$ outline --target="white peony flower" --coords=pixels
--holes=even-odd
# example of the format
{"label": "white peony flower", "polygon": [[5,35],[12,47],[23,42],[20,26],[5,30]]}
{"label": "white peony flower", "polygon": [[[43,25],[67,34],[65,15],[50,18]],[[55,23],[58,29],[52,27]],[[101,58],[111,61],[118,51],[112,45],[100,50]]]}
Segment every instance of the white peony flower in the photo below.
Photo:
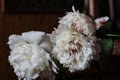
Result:
{"label": "white peony flower", "polygon": [[81,33],[89,36],[94,35],[95,35],[96,29],[95,25],[92,19],[90,18],[86,15],[84,14],[78,12],[80,11],[75,11],[73,8],[73,12],[68,12],[67,15],[66,15],[62,18],[60,19],[59,23],[59,27],[71,28],[76,30]]}
{"label": "white peony flower", "polygon": [[[9,44],[11,50],[10,54],[9,59],[10,64],[13,66],[14,70],[14,71],[18,77],[19,79],[19,80],[23,79],[25,80],[29,80],[36,79],[39,75],[40,72],[45,70],[46,69],[50,70],[50,66],[49,62],[53,63],[49,53],[50,50],[52,50],[51,43],[49,40],[48,35],[47,35],[43,32],[33,31],[28,32],[22,33],[22,35],[11,35],[9,38],[8,44]],[[54,65],[55,67],[55,64]]]}
{"label": "white peony flower", "polygon": [[56,29],[51,35],[50,38],[53,43],[54,43],[54,47],[52,51],[52,57],[53,57],[59,61],[61,65],[62,63],[63,65],[63,67],[69,68],[69,71],[71,72],[80,71],[78,70],[83,70],[90,64],[88,64],[90,60],[92,60],[95,53],[96,53],[95,49],[94,45],[95,47],[94,41],[97,39],[93,38],[85,37],[84,35],[80,34],[76,31],[72,29],[68,28],[60,28]]}

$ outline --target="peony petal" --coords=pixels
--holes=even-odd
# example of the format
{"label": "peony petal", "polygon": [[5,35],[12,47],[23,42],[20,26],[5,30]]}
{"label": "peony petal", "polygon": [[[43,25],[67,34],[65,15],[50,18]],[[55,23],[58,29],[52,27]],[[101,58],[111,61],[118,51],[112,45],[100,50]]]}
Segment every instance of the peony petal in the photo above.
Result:
{"label": "peony petal", "polygon": [[63,67],[68,68],[70,72],[74,72],[76,71],[83,70],[88,66],[88,62],[92,60],[95,52],[97,51],[95,51],[95,47],[94,45],[96,42],[96,37],[94,36],[87,36],[87,37],[82,34],[81,34],[75,30],[74,30],[70,28],[59,28],[55,30],[51,35],[51,39],[53,39],[54,37],[55,41],[54,42],[52,41],[55,45],[52,51],[52,57],[58,60],[61,65],[62,63]]}
{"label": "peony petal", "polygon": [[45,32],[35,31],[29,31],[31,32],[26,32],[22,33],[22,36],[26,41],[36,43],[38,44],[40,41],[41,40],[42,40],[45,34]]}
{"label": "peony petal", "polygon": [[78,31],[78,32],[86,35],[91,35],[89,36],[94,35],[95,35],[96,29],[95,24],[94,24],[92,19],[86,15],[82,13],[78,12],[80,11],[75,11],[74,7],[73,10],[73,12],[68,12],[67,15],[66,14],[63,18],[62,17],[59,21],[58,29],[59,27],[62,28],[71,28]]}
{"label": "peony petal", "polygon": [[50,42],[50,37],[49,36],[51,35],[47,34],[44,38],[45,39],[40,42],[40,48],[41,46],[44,50],[45,48],[45,51],[50,52],[51,52],[51,51],[53,47],[53,45],[51,41]]}
{"label": "peony petal", "polygon": [[13,49],[15,44],[26,41],[19,35],[13,34],[15,35],[10,35],[9,38],[9,40],[7,44],[9,45],[10,49]]}

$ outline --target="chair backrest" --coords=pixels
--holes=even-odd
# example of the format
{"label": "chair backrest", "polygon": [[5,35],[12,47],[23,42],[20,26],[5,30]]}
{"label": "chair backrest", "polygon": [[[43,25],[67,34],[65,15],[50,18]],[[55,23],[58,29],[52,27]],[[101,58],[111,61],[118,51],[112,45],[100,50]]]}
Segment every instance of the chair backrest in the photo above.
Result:
{"label": "chair backrest", "polygon": [[[88,14],[94,17],[96,17],[109,16],[109,18],[112,20],[114,20],[118,23],[116,24],[120,24],[120,0],[84,0],[84,6],[86,9]],[[113,55],[120,55],[120,40],[115,40],[114,43],[113,47],[114,45],[113,50]]]}
{"label": "chair backrest", "polygon": [[120,0],[84,0],[84,5],[86,9],[90,15],[95,17],[108,16],[111,18],[109,19],[115,19],[117,17],[118,18],[119,17],[120,19]]}

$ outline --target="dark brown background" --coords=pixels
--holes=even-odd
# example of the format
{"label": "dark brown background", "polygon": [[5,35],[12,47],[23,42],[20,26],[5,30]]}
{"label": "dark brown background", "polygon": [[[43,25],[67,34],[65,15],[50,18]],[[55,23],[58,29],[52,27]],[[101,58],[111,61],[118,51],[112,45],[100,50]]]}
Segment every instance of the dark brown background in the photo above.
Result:
{"label": "dark brown background", "polygon": [[[40,31],[44,31],[50,33],[53,29],[53,27],[56,27],[58,23],[58,18],[63,16],[64,15],[66,14],[62,13],[58,14],[50,13],[52,14],[47,13],[43,14],[39,13],[40,14],[8,14],[3,12],[3,8],[1,7],[3,4],[2,5],[2,0],[0,0],[0,76],[0,80],[17,80],[17,78],[15,74],[14,73],[13,69],[10,65],[8,61],[9,49],[7,44],[9,35],[14,34],[14,33],[17,34],[21,34],[23,32],[34,30]],[[105,76],[103,76],[103,80],[120,80],[120,56],[111,56],[111,58],[105,63],[104,72]],[[82,79],[85,80],[95,80],[90,78],[89,78],[87,79]],[[91,72],[94,70],[93,68]]]}

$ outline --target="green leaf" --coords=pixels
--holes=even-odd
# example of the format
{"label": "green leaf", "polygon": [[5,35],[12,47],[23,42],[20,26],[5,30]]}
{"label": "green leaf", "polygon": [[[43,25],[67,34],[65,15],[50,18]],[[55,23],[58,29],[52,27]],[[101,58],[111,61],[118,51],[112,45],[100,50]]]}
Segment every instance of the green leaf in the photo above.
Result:
{"label": "green leaf", "polygon": [[101,68],[103,66],[106,59],[110,57],[108,56],[111,56],[113,48],[113,40],[111,39],[103,39],[99,41],[99,42],[101,46],[100,60],[99,61]]}
{"label": "green leaf", "polygon": [[102,38],[106,38],[109,37],[105,35],[108,34],[113,34],[115,32],[112,26],[112,22],[111,21],[107,21],[109,22],[104,23],[96,32],[97,37]]}
{"label": "green leaf", "polygon": [[119,23],[115,25],[117,26],[117,27],[120,31],[120,23]]}
{"label": "green leaf", "polygon": [[120,34],[120,23],[116,23],[115,22],[114,27],[116,27],[116,30],[117,34]]}
{"label": "green leaf", "polygon": [[107,27],[106,28],[110,29],[110,28],[112,25],[112,21],[109,21],[107,22],[103,25]]}

